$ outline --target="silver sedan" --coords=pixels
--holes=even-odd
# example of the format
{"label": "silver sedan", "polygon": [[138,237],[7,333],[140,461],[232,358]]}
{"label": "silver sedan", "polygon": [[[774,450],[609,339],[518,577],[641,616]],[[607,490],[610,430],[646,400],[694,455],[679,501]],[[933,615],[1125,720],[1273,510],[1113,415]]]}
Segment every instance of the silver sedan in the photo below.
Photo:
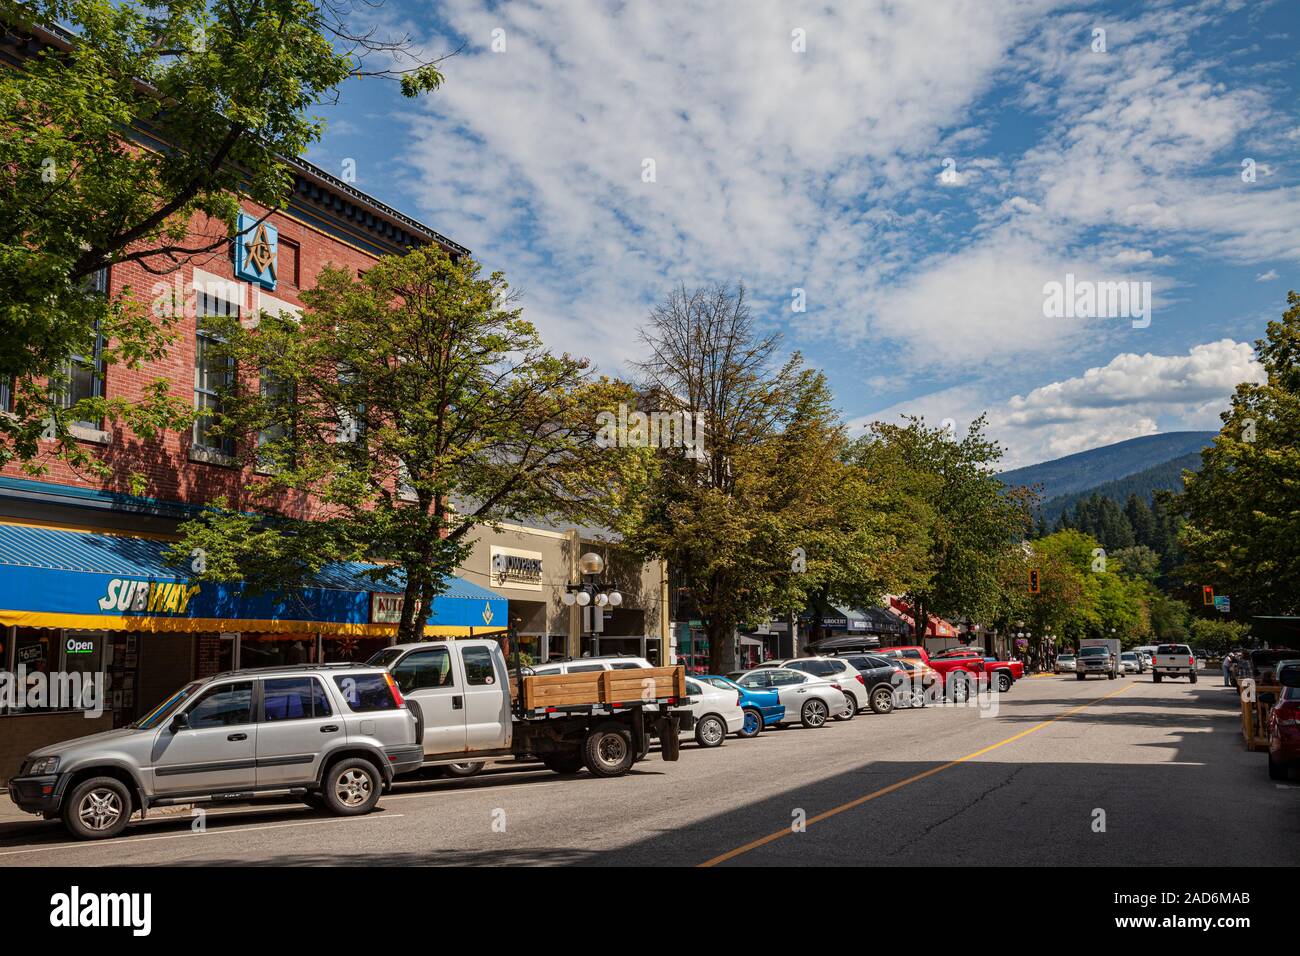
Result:
{"label": "silver sedan", "polygon": [[830,717],[845,711],[848,698],[834,682],[804,672],[780,667],[764,667],[741,674],[735,681],[743,688],[761,690],[776,690],[786,712],[778,724],[800,722],[807,728],[823,727]]}

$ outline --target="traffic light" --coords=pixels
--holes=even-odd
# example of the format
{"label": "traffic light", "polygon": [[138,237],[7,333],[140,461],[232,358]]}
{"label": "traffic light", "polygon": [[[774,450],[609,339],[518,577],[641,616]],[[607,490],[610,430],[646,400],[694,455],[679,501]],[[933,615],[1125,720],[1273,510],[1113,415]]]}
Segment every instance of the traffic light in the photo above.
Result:
{"label": "traffic light", "polygon": [[1214,591],[1212,586],[1205,585],[1207,586],[1202,586],[1203,604],[1207,606],[1211,606],[1214,605]]}
{"label": "traffic light", "polygon": [[1039,569],[1030,569],[1028,573],[1028,587],[1029,593],[1034,594],[1040,593]]}

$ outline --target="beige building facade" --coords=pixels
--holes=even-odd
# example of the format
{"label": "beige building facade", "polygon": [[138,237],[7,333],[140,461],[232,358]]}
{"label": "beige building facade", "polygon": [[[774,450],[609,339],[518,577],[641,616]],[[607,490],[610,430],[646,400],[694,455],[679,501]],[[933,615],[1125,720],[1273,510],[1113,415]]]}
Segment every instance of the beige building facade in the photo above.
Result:
{"label": "beige building facade", "polygon": [[[472,553],[456,574],[508,599],[510,620],[519,636],[520,650],[536,663],[559,658],[603,654],[623,654],[646,657],[653,663],[670,663],[669,624],[664,610],[667,602],[667,567],[663,561],[640,562],[615,543],[575,529],[554,529],[504,523],[495,529],[484,527],[477,530]],[[586,552],[596,552],[605,560],[605,572],[593,581],[616,588],[623,596],[622,606],[605,608],[566,606],[562,599],[566,586],[584,581],[578,570],[578,558]]]}

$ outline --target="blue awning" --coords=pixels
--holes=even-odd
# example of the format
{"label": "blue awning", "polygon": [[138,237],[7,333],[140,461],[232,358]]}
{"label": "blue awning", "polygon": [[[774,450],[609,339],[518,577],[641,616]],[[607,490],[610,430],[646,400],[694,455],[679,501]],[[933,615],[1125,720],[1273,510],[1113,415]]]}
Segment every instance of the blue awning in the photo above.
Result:
{"label": "blue awning", "polygon": [[[326,566],[307,586],[268,593],[252,593],[241,583],[196,582],[162,558],[172,542],[158,539],[0,523],[0,625],[155,631],[318,631],[323,633],[379,636],[395,633],[400,581],[379,584],[365,574],[381,566],[357,562]],[[434,599],[425,630],[428,635],[463,636],[507,627],[507,600],[491,590],[457,577],[446,577],[444,591]]]}

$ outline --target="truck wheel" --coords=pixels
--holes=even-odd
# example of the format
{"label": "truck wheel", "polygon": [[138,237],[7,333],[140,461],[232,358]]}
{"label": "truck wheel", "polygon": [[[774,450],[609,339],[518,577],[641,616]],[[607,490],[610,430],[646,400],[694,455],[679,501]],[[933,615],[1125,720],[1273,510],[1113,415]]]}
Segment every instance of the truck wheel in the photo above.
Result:
{"label": "truck wheel", "polygon": [[1194,671],[1190,675],[1190,681],[1193,685],[1198,682],[1198,676]]}
{"label": "truck wheel", "polygon": [[549,770],[561,774],[576,774],[583,768],[583,757],[579,751],[568,752],[546,754],[541,756],[541,761]]}
{"label": "truck wheel", "polygon": [[747,708],[743,710],[744,715],[744,719],[742,727],[738,734],[739,737],[747,739],[753,738],[759,736],[763,729],[763,720],[759,710],[752,708]]}
{"label": "truck wheel", "polygon": [[872,693],[869,700],[870,709],[877,714],[890,714],[894,708],[894,692],[892,686],[876,688]]}
{"label": "truck wheel", "polygon": [[716,715],[710,713],[697,722],[695,729],[695,738],[700,747],[713,748],[721,745],[726,734],[726,726],[724,721]]}
{"label": "truck wheel", "polygon": [[1076,672],[1076,680],[1086,680],[1086,674],[1082,672]]}
{"label": "truck wheel", "polygon": [[824,726],[829,714],[829,710],[825,702],[819,699],[812,699],[805,702],[801,710],[801,722],[805,728],[818,728]]}
{"label": "truck wheel", "polygon": [[1011,689],[1013,681],[1010,674],[1005,671],[999,670],[997,674],[997,688],[999,692],[1007,692]]}
{"label": "truck wheel", "polygon": [[623,775],[632,767],[635,758],[631,732],[625,725],[617,722],[606,722],[598,726],[589,733],[582,748],[583,763],[593,775],[603,777],[614,777]]}
{"label": "truck wheel", "polygon": [[114,777],[95,777],[84,781],[73,788],[63,806],[62,817],[65,826],[75,837],[86,840],[111,838],[120,834],[128,824],[132,806],[130,792],[124,783]]}
{"label": "truck wheel", "polygon": [[1116,679],[1117,675],[1114,671],[1108,672],[1107,677],[1112,680]]}
{"label": "truck wheel", "polygon": [[447,775],[453,777],[464,778],[473,776],[479,773],[485,767],[485,762],[465,762],[445,765],[444,770]]}
{"label": "truck wheel", "polygon": [[378,770],[371,762],[361,758],[345,758],[331,766],[325,775],[323,794],[327,809],[336,816],[354,816],[366,814],[374,809],[381,797],[381,778]]}

